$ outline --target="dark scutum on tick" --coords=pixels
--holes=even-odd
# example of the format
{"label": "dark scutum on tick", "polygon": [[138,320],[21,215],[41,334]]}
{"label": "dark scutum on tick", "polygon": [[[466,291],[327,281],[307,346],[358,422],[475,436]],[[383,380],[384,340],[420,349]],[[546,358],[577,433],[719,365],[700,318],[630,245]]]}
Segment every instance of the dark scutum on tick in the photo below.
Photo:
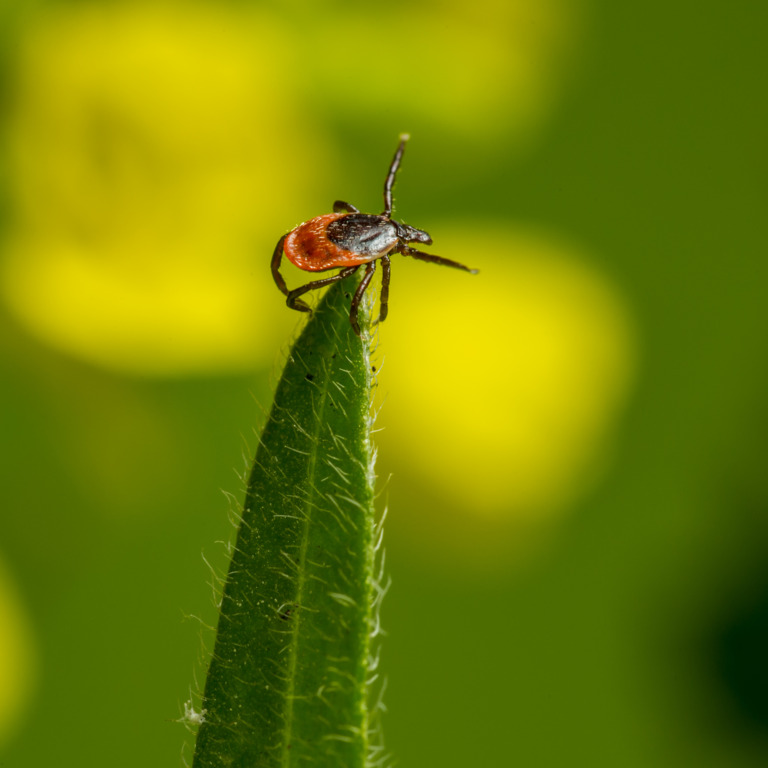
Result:
{"label": "dark scutum on tick", "polygon": [[393,222],[383,217],[377,217],[366,214],[352,213],[329,223],[326,229],[326,235],[329,240],[343,250],[377,258],[382,252],[388,252],[397,245],[398,239],[397,227]]}
{"label": "dark scutum on tick", "polygon": [[[365,265],[365,272],[352,298],[350,309],[350,321],[355,332],[359,337],[358,309],[364,293],[371,281],[377,259],[382,263],[382,280],[379,323],[387,317],[391,269],[390,254],[399,253],[423,261],[465,270],[473,274],[478,272],[454,261],[415,249],[410,243],[432,245],[432,239],[428,233],[391,219],[392,205],[392,190],[409,135],[403,134],[388,171],[384,187],[384,212],[379,215],[361,213],[352,205],[343,201],[336,201],[333,207],[334,213],[322,215],[301,224],[278,240],[272,259],[271,266],[273,277],[278,287],[287,296],[286,305],[298,311],[311,312],[310,307],[300,297],[309,291],[323,287],[349,276]],[[296,289],[289,290],[279,270],[283,255],[302,271],[317,272],[340,268],[336,275],[312,281]]]}

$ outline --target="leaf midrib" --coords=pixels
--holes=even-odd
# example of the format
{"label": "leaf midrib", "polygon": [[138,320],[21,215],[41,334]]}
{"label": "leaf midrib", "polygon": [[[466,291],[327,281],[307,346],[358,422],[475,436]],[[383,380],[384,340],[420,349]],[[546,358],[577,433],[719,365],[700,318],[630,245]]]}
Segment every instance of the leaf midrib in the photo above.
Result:
{"label": "leaf midrib", "polygon": [[315,507],[316,485],[313,480],[319,451],[320,434],[323,424],[324,413],[329,393],[329,377],[326,371],[320,395],[315,429],[310,438],[309,462],[307,476],[309,487],[305,503],[304,523],[299,554],[299,561],[296,600],[297,609],[295,614],[289,647],[288,670],[288,686],[285,693],[285,703],[283,719],[285,724],[285,731],[280,764],[285,768],[290,768],[291,740],[294,715],[294,694],[299,641],[302,618],[303,591],[305,583],[306,561],[311,520],[311,513]]}

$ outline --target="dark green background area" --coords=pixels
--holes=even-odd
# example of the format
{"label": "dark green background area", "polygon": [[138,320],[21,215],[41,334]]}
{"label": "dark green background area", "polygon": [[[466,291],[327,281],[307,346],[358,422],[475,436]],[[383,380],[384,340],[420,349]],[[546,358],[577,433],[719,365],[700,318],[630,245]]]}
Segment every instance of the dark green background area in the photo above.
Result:
{"label": "dark green background area", "polygon": [[[642,342],[637,386],[616,441],[616,460],[606,480],[566,518],[546,552],[525,566],[483,574],[458,562],[449,568],[416,554],[432,544],[405,542],[397,518],[419,514],[393,480],[389,486],[388,564],[394,584],[385,603],[386,741],[402,766],[441,766],[740,767],[764,766],[768,760],[768,330],[766,52],[767,7],[755,2],[626,3],[593,2],[583,61],[556,115],[532,151],[523,157],[502,154],[491,170],[471,170],[442,190],[437,164],[418,204],[432,216],[457,210],[541,224],[586,242],[631,301]],[[184,728],[176,723],[195,671],[202,680],[200,624],[185,614],[216,620],[201,550],[220,572],[226,562],[220,541],[234,535],[221,488],[242,497],[244,473],[274,378],[268,369],[241,378],[156,382],[121,379],[64,358],[33,342],[5,315],[0,318],[0,453],[3,469],[0,545],[32,618],[42,662],[40,685],[25,723],[1,760],[14,768],[178,765]],[[116,457],[109,474],[97,469],[104,451]],[[388,477],[388,457],[382,455],[378,474]]]}

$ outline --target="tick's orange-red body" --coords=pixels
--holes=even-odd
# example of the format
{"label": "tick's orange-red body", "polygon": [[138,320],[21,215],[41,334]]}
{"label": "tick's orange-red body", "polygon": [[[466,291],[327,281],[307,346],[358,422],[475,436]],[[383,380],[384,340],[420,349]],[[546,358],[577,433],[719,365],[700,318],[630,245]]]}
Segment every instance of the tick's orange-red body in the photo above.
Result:
{"label": "tick's orange-red body", "polygon": [[343,267],[356,266],[371,261],[371,257],[344,249],[329,240],[327,234],[327,228],[330,223],[349,215],[343,212],[323,215],[314,218],[299,225],[288,234],[284,242],[284,252],[287,259],[296,266],[305,271],[316,272]]}

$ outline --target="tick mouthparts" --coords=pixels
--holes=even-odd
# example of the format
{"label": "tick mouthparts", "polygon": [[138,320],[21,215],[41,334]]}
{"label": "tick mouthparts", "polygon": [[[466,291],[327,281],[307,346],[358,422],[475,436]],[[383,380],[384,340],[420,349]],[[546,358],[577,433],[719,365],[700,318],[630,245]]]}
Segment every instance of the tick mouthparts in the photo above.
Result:
{"label": "tick mouthparts", "polygon": [[410,242],[419,243],[427,245],[432,245],[433,242],[431,236],[426,232],[407,225],[399,224],[395,222],[398,229],[398,234],[400,238],[406,242]]}

